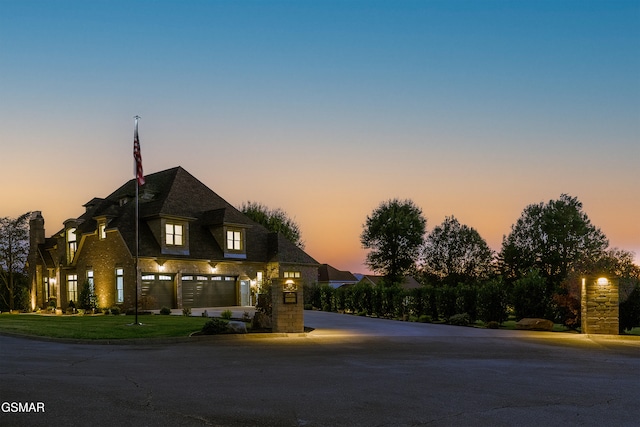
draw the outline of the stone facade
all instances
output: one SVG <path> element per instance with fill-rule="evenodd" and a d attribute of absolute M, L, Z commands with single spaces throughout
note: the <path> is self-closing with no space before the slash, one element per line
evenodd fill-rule
<path fill-rule="evenodd" d="M 301 280 L 293 279 L 278 279 L 272 281 L 271 289 L 272 301 L 272 331 L 279 333 L 300 333 L 304 332 L 304 319 L 303 284 Z"/>
<path fill-rule="evenodd" d="M 64 221 L 64 228 L 45 239 L 44 220 L 40 212 L 35 212 L 30 221 L 31 244 L 29 264 L 33 308 L 52 305 L 65 310 L 73 300 L 75 304 L 85 282 L 93 286 L 99 308 L 117 306 L 125 310 L 135 307 L 136 298 L 141 309 L 211 307 L 215 306 L 252 305 L 263 284 L 293 277 L 297 282 L 316 283 L 319 263 L 280 234 L 270 232 L 244 215 L 182 168 L 178 167 L 147 176 L 138 198 L 140 213 L 136 223 L 135 196 L 138 192 L 133 179 L 105 198 L 94 198 L 83 206 L 87 209 L 81 216 Z M 136 243 L 136 228 L 140 235 Z M 134 255 L 139 244 L 139 256 Z"/>
<path fill-rule="evenodd" d="M 582 279 L 581 302 L 581 325 L 582 333 L 589 334 L 604 334 L 617 335 L 619 332 L 619 283 L 617 279 L 612 279 L 604 277 L 588 277 Z"/>

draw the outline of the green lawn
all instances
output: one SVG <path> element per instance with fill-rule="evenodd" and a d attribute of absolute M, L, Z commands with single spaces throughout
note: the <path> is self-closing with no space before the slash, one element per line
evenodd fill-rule
<path fill-rule="evenodd" d="M 199 331 L 208 319 L 201 317 L 193 317 L 150 315 L 138 316 L 138 320 L 143 325 L 131 325 L 135 321 L 135 316 L 114 316 L 110 315 L 84 316 L 58 316 L 31 314 L 0 314 L 0 331 L 30 335 L 63 338 L 96 340 L 97 339 L 120 339 L 143 338 L 176 337 L 186 337 L 193 332 Z"/>

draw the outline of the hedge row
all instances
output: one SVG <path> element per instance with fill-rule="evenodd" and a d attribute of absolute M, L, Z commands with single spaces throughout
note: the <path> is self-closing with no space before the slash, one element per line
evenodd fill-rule
<path fill-rule="evenodd" d="M 326 311 L 333 311 L 388 318 L 408 319 L 426 321 L 444 321 L 454 323 L 464 314 L 470 323 L 480 319 L 487 322 L 492 321 L 503 322 L 507 317 L 507 299 L 502 284 L 496 281 L 490 281 L 478 286 L 460 285 L 456 287 L 448 286 L 437 287 L 427 286 L 408 290 L 395 286 L 372 286 L 368 284 L 358 284 L 351 286 L 345 286 L 335 289 L 328 285 L 310 286 L 305 289 L 305 305 L 309 308 L 314 308 Z"/>

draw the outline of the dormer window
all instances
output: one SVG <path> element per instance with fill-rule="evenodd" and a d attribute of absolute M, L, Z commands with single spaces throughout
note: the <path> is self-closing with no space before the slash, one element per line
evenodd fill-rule
<path fill-rule="evenodd" d="M 184 230 L 183 225 L 174 223 L 169 223 L 167 222 L 165 226 L 165 236 L 166 240 L 165 241 L 167 246 L 184 246 L 184 241 L 183 237 L 184 235 Z"/>
<path fill-rule="evenodd" d="M 242 235 L 241 231 L 233 230 L 227 230 L 227 250 L 238 251 L 242 250 Z"/>
<path fill-rule="evenodd" d="M 245 247 L 246 229 L 239 227 L 232 227 L 226 226 L 224 233 L 226 239 L 224 243 L 225 247 L 224 256 L 227 258 L 246 259 L 246 245 Z"/>
<path fill-rule="evenodd" d="M 77 245 L 76 228 L 70 228 L 66 231 L 67 249 L 67 258 L 69 264 L 73 261 L 75 254 L 77 250 Z"/>

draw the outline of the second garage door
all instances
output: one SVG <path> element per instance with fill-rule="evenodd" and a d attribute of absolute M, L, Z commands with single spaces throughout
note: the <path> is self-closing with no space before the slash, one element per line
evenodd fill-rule
<path fill-rule="evenodd" d="M 182 275 L 182 299 L 183 307 L 214 307 L 233 306 L 237 305 L 236 278 L 228 276 L 208 275 Z"/>

